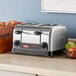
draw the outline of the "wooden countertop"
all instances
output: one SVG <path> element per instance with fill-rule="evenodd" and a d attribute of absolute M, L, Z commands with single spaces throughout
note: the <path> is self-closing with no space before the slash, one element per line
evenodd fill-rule
<path fill-rule="evenodd" d="M 20 72 L 27 73 L 38 74 L 44 76 L 76 76 L 76 60 L 74 59 L 68 59 L 64 56 L 57 56 L 53 58 L 44 57 L 34 56 L 23 55 L 15 54 L 0 54 L 0 69 L 3 70 L 11 71 Z"/>

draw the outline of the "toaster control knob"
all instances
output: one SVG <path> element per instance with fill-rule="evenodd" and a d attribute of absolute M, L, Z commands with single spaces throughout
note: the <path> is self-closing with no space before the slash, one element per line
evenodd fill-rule
<path fill-rule="evenodd" d="M 18 40 L 17 39 L 14 43 L 15 46 L 19 46 L 20 45 L 20 41 Z"/>
<path fill-rule="evenodd" d="M 21 34 L 22 32 L 23 31 L 16 30 L 15 33 L 17 34 Z"/>
<path fill-rule="evenodd" d="M 48 44 L 45 42 L 42 43 L 42 48 L 48 48 Z"/>

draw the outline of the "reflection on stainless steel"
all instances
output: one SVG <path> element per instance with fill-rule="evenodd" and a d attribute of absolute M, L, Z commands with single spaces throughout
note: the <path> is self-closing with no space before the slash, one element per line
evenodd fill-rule
<path fill-rule="evenodd" d="M 29 34 L 34 34 L 32 33 L 26 32 L 22 32 L 22 33 Z M 41 32 L 41 34 L 49 35 L 49 34 Z"/>
<path fill-rule="evenodd" d="M 31 34 L 33 33 L 25 32 L 21 32 L 27 34 Z"/>

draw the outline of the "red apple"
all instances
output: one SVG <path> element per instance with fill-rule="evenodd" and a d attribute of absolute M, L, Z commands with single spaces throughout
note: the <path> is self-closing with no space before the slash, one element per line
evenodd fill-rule
<path fill-rule="evenodd" d="M 0 23 L 0 35 L 2 35 L 2 25 Z"/>
<path fill-rule="evenodd" d="M 17 25 L 18 24 L 17 21 L 13 20 L 11 20 L 10 23 L 12 25 Z"/>
<path fill-rule="evenodd" d="M 25 22 L 16 22 L 19 24 L 23 24 Z"/>
<path fill-rule="evenodd" d="M 0 26 L 1 24 L 0 29 L 0 34 L 3 35 L 7 32 L 4 31 L 6 31 L 5 22 L 0 22 Z"/>
<path fill-rule="evenodd" d="M 76 47 L 72 47 L 68 49 L 70 50 L 68 51 L 76 51 Z"/>
<path fill-rule="evenodd" d="M 68 49 L 68 55 L 73 58 L 76 58 L 76 47 L 72 47 Z"/>
<path fill-rule="evenodd" d="M 5 22 L 0 22 L 0 24 L 2 28 L 3 31 L 6 27 L 5 26 Z"/>
<path fill-rule="evenodd" d="M 5 24 L 5 22 L 0 22 L 0 25 L 4 26 Z"/>
<path fill-rule="evenodd" d="M 10 22 L 5 22 L 5 25 L 8 26 L 10 25 Z"/>

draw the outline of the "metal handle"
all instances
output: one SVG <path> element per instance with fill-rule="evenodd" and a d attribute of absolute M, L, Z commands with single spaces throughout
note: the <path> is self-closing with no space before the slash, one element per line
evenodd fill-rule
<path fill-rule="evenodd" d="M 34 34 L 37 35 L 41 35 L 41 32 L 39 31 L 35 31 Z"/>

